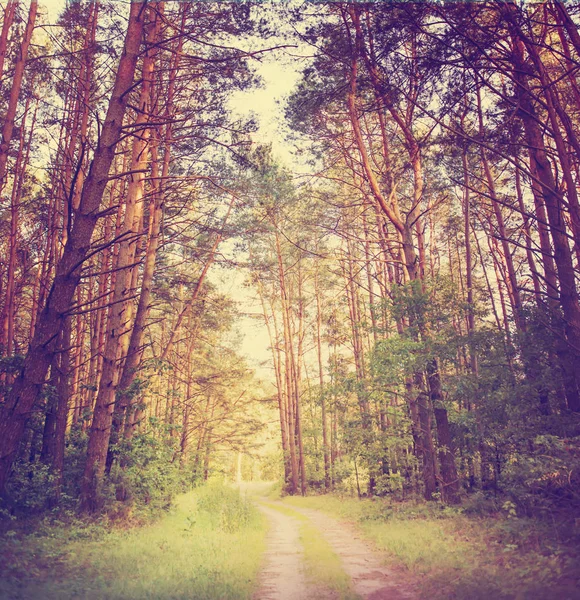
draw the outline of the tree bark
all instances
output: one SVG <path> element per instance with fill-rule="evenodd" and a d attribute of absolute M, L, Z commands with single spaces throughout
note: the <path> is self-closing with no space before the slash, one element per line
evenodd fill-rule
<path fill-rule="evenodd" d="M 4 14 L 1 33 L 0 34 L 0 80 L 2 79 L 4 72 L 4 65 L 8 47 L 8 41 L 10 29 L 14 19 L 15 11 L 17 4 L 17 0 L 8 0 L 4 9 Z"/>
<path fill-rule="evenodd" d="M 545 204 L 550 231 L 554 247 L 554 260 L 559 281 L 559 297 L 564 315 L 566 337 L 571 350 L 577 389 L 580 370 L 580 306 L 576 288 L 574 268 L 567 233 L 567 228 L 562 195 L 558 190 L 541 131 L 539 127 L 532 96 L 527 79 L 523 56 L 523 43 L 514 31 L 512 35 L 514 66 L 514 78 L 517 83 L 518 98 L 521 106 L 520 117 L 523 123 L 529 158 L 531 172 L 537 176 L 538 189 Z M 568 408 L 575 412 L 580 412 L 579 396 L 572 396 Z"/>
<path fill-rule="evenodd" d="M 31 41 L 36 19 L 38 6 L 37 0 L 31 0 L 28 16 L 28 20 L 18 52 L 14 68 L 14 73 L 8 101 L 7 109 L 2 122 L 2 131 L 0 143 L 0 193 L 6 184 L 7 172 L 7 165 L 9 153 L 9 147 L 12 139 L 18 103 L 22 86 L 25 68 L 27 61 L 29 48 Z"/>
<path fill-rule="evenodd" d="M 0 410 L 0 494 L 2 494 L 34 403 L 44 383 L 47 371 L 55 350 L 58 333 L 62 328 L 80 278 L 81 268 L 89 250 L 92 234 L 99 216 L 99 210 L 120 135 L 130 90 L 133 85 L 134 74 L 142 38 L 145 1 L 133 1 L 122 54 L 119 64 L 107 113 L 87 178 L 83 186 L 80 202 L 63 254 L 57 266 L 56 275 L 45 305 L 38 319 L 36 330 L 25 359 L 23 369 L 14 383 L 6 402 Z"/>

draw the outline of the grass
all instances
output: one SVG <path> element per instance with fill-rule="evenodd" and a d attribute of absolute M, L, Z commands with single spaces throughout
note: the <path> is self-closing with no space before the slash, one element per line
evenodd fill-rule
<path fill-rule="evenodd" d="M 221 486 L 211 486 L 179 497 L 170 512 L 155 523 L 138 529 L 87 532 L 82 528 L 48 527 L 37 534 L 23 537 L 7 535 L 0 548 L 1 554 L 0 598 L 13 600 L 121 599 L 125 600 L 206 599 L 242 600 L 251 597 L 265 544 L 266 522 L 249 501 L 241 497 L 237 491 Z"/>
<path fill-rule="evenodd" d="M 215 485 L 179 497 L 170 512 L 153 524 L 131 529 L 106 528 L 93 522 L 61 524 L 35 523 L 28 533 L 15 527 L 0 539 L 0 599 L 21 600 L 84 600 L 209 599 L 238 600 L 251 598 L 264 547 L 267 524 L 250 501 L 231 488 Z M 271 507 L 299 520 L 308 580 L 317 587 L 330 589 L 338 600 L 352 600 L 356 597 L 339 558 L 315 526 L 292 506 L 321 509 L 341 519 L 353 521 L 367 538 L 392 562 L 400 565 L 421 586 L 421 597 L 437 600 L 580 600 L 580 528 L 572 523 L 567 529 L 556 524 L 498 514 L 472 515 L 468 510 L 445 508 L 439 504 L 391 503 L 385 500 L 359 500 L 334 496 L 315 496 L 268 503 Z"/>
<path fill-rule="evenodd" d="M 310 519 L 298 512 L 288 507 L 278 503 L 266 503 L 269 507 L 300 521 L 300 539 L 303 546 L 305 570 L 307 580 L 316 587 L 324 588 L 333 592 L 333 597 L 337 600 L 356 600 L 360 597 L 353 592 L 350 577 L 344 571 L 340 558 L 321 534 L 318 528 L 311 524 Z"/>
<path fill-rule="evenodd" d="M 580 561 L 578 544 L 580 531 L 571 529 L 566 532 L 544 523 L 529 519 L 509 518 L 501 515 L 471 516 L 458 509 L 445 508 L 438 504 L 397 504 L 379 500 L 362 500 L 329 496 L 314 496 L 305 498 L 285 498 L 286 504 L 323 510 L 337 517 L 355 522 L 361 532 L 393 561 L 399 564 L 418 580 L 422 596 L 434 600 L 576 600 L 580 599 Z"/>

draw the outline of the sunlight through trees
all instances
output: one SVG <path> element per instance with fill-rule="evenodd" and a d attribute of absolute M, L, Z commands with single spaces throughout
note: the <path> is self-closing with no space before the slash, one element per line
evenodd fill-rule
<path fill-rule="evenodd" d="M 39 5 L 8 0 L 3 7 L 0 54 L 3 94 L 0 109 L 0 498 L 8 513 L 64 507 L 90 514 L 144 504 L 164 505 L 175 494 L 217 473 L 281 479 L 287 494 L 337 490 L 370 497 L 421 498 L 455 506 L 476 494 L 503 496 L 528 515 L 578 505 L 580 381 L 579 202 L 580 152 L 580 43 L 577 7 L 563 2 L 391 3 L 330 2 L 277 4 L 140 1 L 66 3 L 55 20 Z M 259 120 L 274 121 L 256 105 L 240 111 L 240 98 L 250 99 L 260 83 L 258 63 L 284 55 L 300 57 L 298 84 L 275 110 L 285 121 L 286 137 L 273 143 L 260 131 Z M 250 297 L 268 343 L 270 379 L 258 377 L 241 349 L 243 309 Z M 226 294 L 217 274 L 245 284 L 239 293 Z"/>

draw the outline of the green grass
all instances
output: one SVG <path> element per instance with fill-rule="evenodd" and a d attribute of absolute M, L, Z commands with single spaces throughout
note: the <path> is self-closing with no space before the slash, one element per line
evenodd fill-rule
<path fill-rule="evenodd" d="M 355 594 L 352 588 L 350 577 L 345 573 L 340 559 L 329 544 L 323 537 L 319 529 L 311 524 L 310 519 L 298 512 L 281 504 L 268 502 L 267 506 L 300 521 L 300 539 L 303 546 L 305 568 L 307 580 L 312 584 L 332 591 L 335 600 L 356 600 L 360 597 Z"/>
<path fill-rule="evenodd" d="M 285 498 L 285 504 L 323 510 L 337 517 L 354 522 L 365 537 L 386 554 L 386 559 L 401 566 L 418 581 L 422 596 L 434 600 L 510 600 L 580 600 L 580 564 L 578 546 L 580 531 L 569 530 L 564 538 L 561 530 L 557 530 L 547 524 L 529 519 L 510 519 L 500 515 L 481 517 L 468 516 L 460 510 L 445 508 L 438 504 L 397 504 L 379 500 L 362 500 L 329 496 L 315 496 L 304 498 Z"/>
<path fill-rule="evenodd" d="M 215 486 L 178 497 L 171 511 L 152 525 L 126 531 L 114 530 L 84 539 L 82 529 L 46 528 L 41 534 L 18 539 L 8 537 L 2 544 L 4 572 L 0 578 L 0 598 L 57 600 L 76 599 L 158 599 L 247 599 L 251 597 L 265 544 L 266 522 L 250 502 L 240 497 L 238 492 L 221 486 Z"/>

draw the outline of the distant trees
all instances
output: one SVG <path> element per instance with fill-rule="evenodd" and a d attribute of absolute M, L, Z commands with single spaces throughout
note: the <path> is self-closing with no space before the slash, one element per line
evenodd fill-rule
<path fill-rule="evenodd" d="M 293 223 L 293 213 L 300 210 L 299 200 L 295 195 L 289 173 L 276 164 L 268 148 L 259 148 L 252 157 L 256 172 L 250 180 L 249 191 L 252 208 L 250 221 L 245 224 L 246 228 L 253 232 L 247 242 L 248 246 L 250 277 L 255 287 L 270 340 L 273 369 L 279 415 L 285 477 L 290 494 L 306 493 L 307 483 L 304 450 L 302 415 L 303 372 L 302 359 L 305 340 L 305 303 L 304 288 L 307 275 L 305 271 L 306 254 L 299 242 L 292 246 L 292 240 L 298 232 Z"/>

